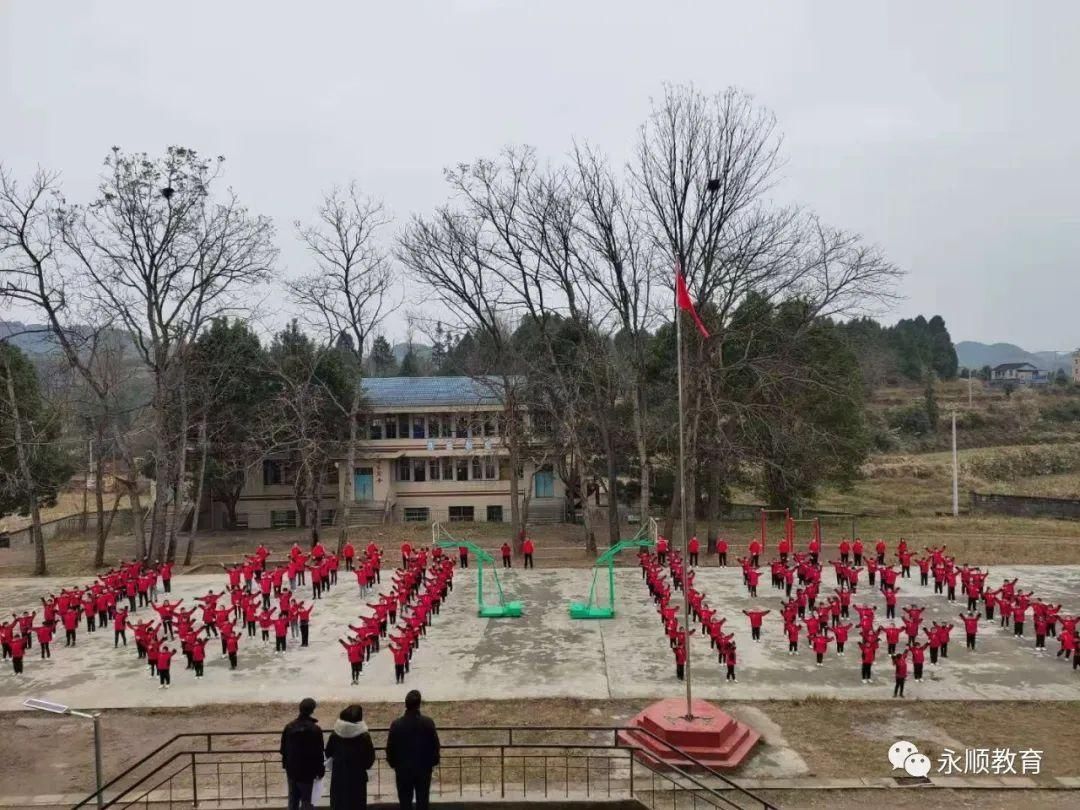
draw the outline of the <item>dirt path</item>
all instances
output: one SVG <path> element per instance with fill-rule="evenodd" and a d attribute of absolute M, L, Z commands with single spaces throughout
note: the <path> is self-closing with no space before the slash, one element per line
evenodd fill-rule
<path fill-rule="evenodd" d="M 1042 776 L 1080 776 L 1080 702 L 1032 703 L 1014 702 L 970 704 L 959 702 L 764 701 L 733 704 L 732 709 L 760 711 L 779 731 L 766 733 L 762 758 L 777 762 L 777 745 L 806 763 L 802 776 L 835 777 L 879 777 L 891 774 L 885 753 L 896 739 L 908 739 L 934 759 L 946 747 L 1043 749 Z M 92 737 L 88 723 L 69 718 L 27 713 L 0 714 L 0 797 L 33 793 L 89 793 L 92 789 Z M 293 707 L 273 704 L 168 710 L 129 710 L 104 712 L 102 719 L 105 773 L 110 778 L 178 732 L 276 731 L 293 716 Z M 442 726 L 547 725 L 620 726 L 644 705 L 637 701 L 540 700 L 536 701 L 473 701 L 429 704 L 425 709 Z M 830 794 L 806 793 L 797 798 L 788 793 L 782 807 L 831 808 L 865 808 L 881 801 L 879 792 L 860 803 L 850 793 L 832 802 Z M 365 719 L 374 727 L 385 727 L 399 711 L 398 705 L 365 704 Z M 925 792 L 889 791 L 889 808 L 927 807 Z M 1004 805 L 982 803 L 992 798 L 992 791 L 976 791 L 981 803 L 940 803 L 935 797 L 935 806 L 991 808 Z M 1032 807 L 1077 807 L 1076 793 L 1070 794 L 1072 803 L 1059 804 L 1055 794 L 1048 792 Z M 325 726 L 329 726 L 342 706 L 327 704 L 316 713 Z M 1028 794 L 1013 793 L 1011 800 L 1029 802 Z M 767 776 L 750 762 L 756 776 Z M 896 804 L 901 795 L 913 803 Z M 965 793 L 957 795 L 957 802 L 967 802 Z"/>

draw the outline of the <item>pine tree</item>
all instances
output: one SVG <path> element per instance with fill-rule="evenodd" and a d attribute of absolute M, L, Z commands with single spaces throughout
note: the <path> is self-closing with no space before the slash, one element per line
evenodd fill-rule
<path fill-rule="evenodd" d="M 374 338 L 371 351 L 368 359 L 369 369 L 369 375 L 375 377 L 390 377 L 398 374 L 398 366 L 392 349 L 386 338 L 380 335 Z"/>

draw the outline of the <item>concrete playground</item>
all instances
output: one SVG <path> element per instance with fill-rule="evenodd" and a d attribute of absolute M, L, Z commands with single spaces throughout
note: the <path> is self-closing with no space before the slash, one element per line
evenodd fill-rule
<path fill-rule="evenodd" d="M 210 641 L 205 678 L 197 680 L 174 658 L 172 689 L 160 690 L 136 655 L 130 632 L 128 648 L 114 649 L 112 629 L 89 634 L 81 625 L 77 648 L 64 649 L 62 631 L 53 643 L 53 659 L 40 661 L 36 645 L 27 655 L 24 675 L 15 676 L 6 661 L 0 673 L 0 710 L 14 710 L 30 696 L 87 708 L 143 707 L 292 702 L 309 693 L 323 700 L 399 701 L 409 688 L 421 688 L 427 700 L 499 699 L 553 697 L 646 699 L 682 695 L 686 687 L 675 678 L 673 658 L 637 567 L 616 570 L 618 617 L 607 621 L 571 621 L 566 605 L 587 595 L 592 572 L 578 569 L 512 570 L 501 574 L 507 597 L 524 601 L 525 615 L 518 619 L 479 619 L 476 614 L 477 595 L 474 569 L 458 572 L 454 590 L 415 655 L 405 685 L 395 685 L 391 655 L 385 648 L 366 665 L 359 685 L 351 687 L 345 653 L 336 641 L 366 608 L 352 576 L 344 572 L 338 585 L 318 605 L 312 619 L 311 647 L 302 650 L 290 639 L 285 655 L 274 655 L 272 642 L 242 638 L 239 670 L 231 672 L 216 642 Z M 695 695 L 712 700 L 793 699 L 814 696 L 861 700 L 891 698 L 892 669 L 881 647 L 873 685 L 860 683 L 858 647 L 852 642 L 843 658 L 831 646 L 823 667 L 817 667 L 804 642 L 797 656 L 789 656 L 778 612 L 781 595 L 764 580 L 757 599 L 748 598 L 737 568 L 698 570 L 697 584 L 727 620 L 726 631 L 735 633 L 739 651 L 738 684 L 724 683 L 724 669 L 700 634 L 691 641 Z M 948 659 L 937 667 L 927 666 L 923 682 L 907 681 L 907 700 L 1080 700 L 1080 672 L 1054 656 L 1058 643 L 1048 638 L 1048 654 L 1036 654 L 1029 620 L 1028 635 L 1020 640 L 994 622 L 981 624 L 977 652 L 966 651 L 959 617 L 964 603 L 950 604 L 913 580 L 900 580 L 901 604 L 927 605 L 926 620 L 956 623 Z M 993 568 L 990 583 L 1018 576 L 1023 589 L 1063 605 L 1066 614 L 1080 609 L 1080 566 Z M 31 608 L 42 594 L 75 584 L 69 579 L 0 579 L 0 602 L 5 613 Z M 173 596 L 187 599 L 224 586 L 223 574 L 175 578 Z M 770 608 L 760 643 L 752 643 L 744 610 L 754 606 Z M 879 623 L 885 623 L 883 598 L 864 584 L 855 601 L 878 606 Z M 144 607 L 135 618 L 157 616 Z"/>

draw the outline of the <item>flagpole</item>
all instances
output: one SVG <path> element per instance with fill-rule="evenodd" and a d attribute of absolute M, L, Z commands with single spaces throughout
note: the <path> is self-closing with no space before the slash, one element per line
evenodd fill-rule
<path fill-rule="evenodd" d="M 685 673 L 686 695 L 686 720 L 693 720 L 692 701 L 692 681 L 690 624 L 689 619 L 687 534 L 687 510 L 685 480 L 684 398 L 683 389 L 683 362 L 681 316 L 681 308 L 676 300 L 675 322 L 677 341 L 677 381 L 678 395 L 679 473 L 680 513 L 679 531 L 681 536 L 680 548 L 683 576 L 682 592 L 683 596 L 683 629 L 686 634 L 686 656 Z"/>

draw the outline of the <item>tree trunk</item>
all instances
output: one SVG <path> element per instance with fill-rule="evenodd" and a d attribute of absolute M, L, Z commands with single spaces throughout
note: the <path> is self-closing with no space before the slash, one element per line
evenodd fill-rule
<path fill-rule="evenodd" d="M 183 566 L 190 566 L 192 562 L 196 534 L 198 530 L 199 518 L 205 483 L 208 452 L 207 427 L 208 413 L 204 412 L 203 417 L 199 425 L 200 464 L 199 474 L 190 529 L 183 562 Z"/>
<path fill-rule="evenodd" d="M 645 419 L 645 401 L 644 386 L 640 381 L 634 393 L 633 402 L 633 412 L 635 436 L 639 463 L 640 496 L 639 507 L 639 515 L 641 526 L 646 525 L 648 520 L 651 500 L 651 472 L 648 455 Z"/>
<path fill-rule="evenodd" d="M 43 576 L 47 574 L 47 567 L 44 540 L 41 528 L 41 519 L 33 474 L 23 434 L 20 409 L 15 389 L 13 371 L 8 355 L 3 353 L 6 379 L 6 391 L 13 422 L 13 436 L 19 473 L 25 488 L 31 520 L 31 535 L 35 552 L 34 575 Z"/>
<path fill-rule="evenodd" d="M 97 517 L 96 528 L 96 540 L 94 562 L 95 569 L 104 566 L 105 549 L 108 531 L 105 523 L 103 491 L 103 475 L 104 471 L 103 454 L 103 431 L 99 423 L 95 436 L 95 440 L 98 444 L 98 455 L 95 459 L 94 464 L 95 488 L 94 486 L 95 508 Z"/>
<path fill-rule="evenodd" d="M 609 546 L 613 546 L 619 542 L 620 536 L 620 524 L 618 511 L 617 490 L 617 468 L 613 433 L 609 428 L 605 433 L 605 440 L 607 454 L 608 518 Z"/>
<path fill-rule="evenodd" d="M 574 451 L 575 464 L 579 485 L 582 508 L 583 523 L 586 548 L 589 553 L 593 555 L 597 554 L 597 547 L 588 498 L 586 469 L 582 453 Z"/>
<path fill-rule="evenodd" d="M 520 485 L 519 468 L 521 456 L 520 437 L 520 415 L 517 411 L 517 404 L 513 394 L 508 391 L 505 400 L 507 404 L 503 422 L 506 428 L 505 442 L 509 453 L 508 461 L 510 466 L 510 498 L 512 546 L 518 554 L 523 541 L 524 529 L 519 489 Z"/>
<path fill-rule="evenodd" d="M 347 509 L 355 500 L 355 472 L 358 438 L 358 420 L 362 399 L 362 386 L 358 383 L 354 388 L 352 400 L 350 404 L 349 425 L 349 436 L 346 457 L 346 468 L 345 472 L 346 480 L 344 489 L 346 501 L 339 506 L 343 510 Z M 339 534 L 337 552 L 339 556 L 346 539 L 346 533 L 343 529 Z"/>
<path fill-rule="evenodd" d="M 88 514 L 89 510 L 88 497 L 89 499 L 88 487 L 89 481 L 85 480 L 82 489 L 82 506 L 80 518 L 80 532 L 85 536 L 88 530 Z M 92 450 L 89 449 L 93 446 L 88 444 L 89 453 L 87 460 L 87 475 L 92 474 Z"/>
<path fill-rule="evenodd" d="M 179 388 L 180 410 L 180 418 L 177 435 L 178 441 L 176 451 L 178 455 L 175 466 L 175 482 L 173 487 L 172 512 L 168 519 L 167 528 L 168 543 L 165 558 L 169 562 L 174 562 L 176 557 L 177 533 L 181 527 L 184 511 L 185 498 L 184 491 L 187 472 L 188 416 L 186 383 L 182 382 Z"/>
<path fill-rule="evenodd" d="M 723 480 L 723 466 L 717 457 L 712 462 L 710 470 L 707 515 L 707 550 L 709 554 L 715 553 L 716 547 L 716 531 L 720 513 L 721 501 L 720 493 Z"/>

